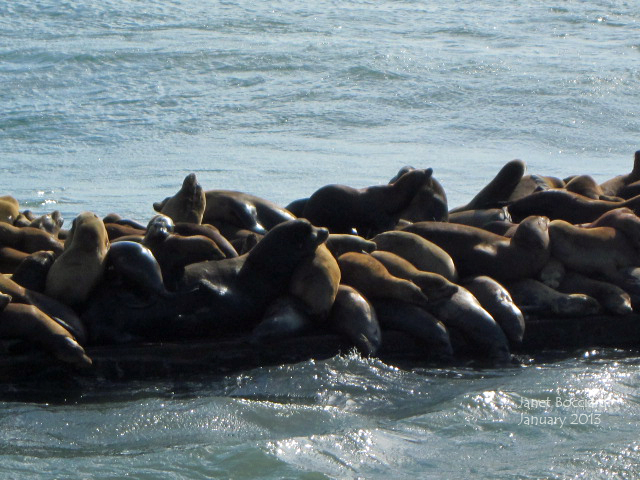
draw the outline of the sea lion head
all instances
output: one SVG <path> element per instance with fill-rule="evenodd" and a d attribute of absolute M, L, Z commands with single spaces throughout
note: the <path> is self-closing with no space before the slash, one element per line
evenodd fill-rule
<path fill-rule="evenodd" d="M 549 250 L 549 218 L 542 216 L 529 216 L 520 222 L 512 238 L 512 242 L 514 242 L 519 246 L 532 250 Z"/>

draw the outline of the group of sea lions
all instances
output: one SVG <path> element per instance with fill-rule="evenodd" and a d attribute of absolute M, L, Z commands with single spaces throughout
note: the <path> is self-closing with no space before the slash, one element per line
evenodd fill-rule
<path fill-rule="evenodd" d="M 268 342 L 286 337 L 326 332 L 342 335 L 364 355 L 376 355 L 388 330 L 404 331 L 422 345 L 427 359 L 449 359 L 462 354 L 501 364 L 511 361 L 511 350 L 523 341 L 526 316 L 582 316 L 594 314 L 627 315 L 640 305 L 640 152 L 636 152 L 633 171 L 600 184 L 587 175 L 560 178 L 526 174 L 524 161 L 510 161 L 468 204 L 449 210 L 444 189 L 433 176 L 433 170 L 404 167 L 387 184 L 358 189 L 343 185 L 328 185 L 284 207 L 241 191 L 203 190 L 193 173 L 186 177 L 178 193 L 152 205 L 157 214 L 146 225 L 111 214 L 101 218 L 91 212 L 80 213 L 66 231 L 59 211 L 36 218 L 11 196 L 0 197 L 0 338 L 7 353 L 35 349 L 47 351 L 59 360 L 78 366 L 90 366 L 91 360 L 83 348 L 89 345 L 249 336 L 253 342 Z"/>

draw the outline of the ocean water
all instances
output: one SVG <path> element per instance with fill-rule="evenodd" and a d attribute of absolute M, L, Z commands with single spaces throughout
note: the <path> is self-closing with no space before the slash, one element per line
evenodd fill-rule
<path fill-rule="evenodd" d="M 0 188 L 37 214 L 59 209 L 68 222 L 80 211 L 113 212 L 145 222 L 153 215 L 152 203 L 176 192 L 186 174 L 194 171 L 204 188 L 238 189 L 285 204 L 331 182 L 359 187 L 386 182 L 403 166 L 430 167 L 447 192 L 451 207 L 467 202 L 509 159 L 522 158 L 531 172 L 561 177 L 584 172 L 601 181 L 629 171 L 640 142 L 640 4 L 634 0 L 545 0 L 431 2 L 414 0 L 276 1 L 54 1 L 0 0 Z M 2 478 L 507 478 L 639 478 L 640 472 L 638 352 L 595 350 L 523 359 L 523 366 L 505 369 L 433 368 L 402 369 L 353 356 L 256 370 L 189 384 L 131 384 L 112 392 L 96 391 L 71 404 L 0 403 L 0 465 Z"/>

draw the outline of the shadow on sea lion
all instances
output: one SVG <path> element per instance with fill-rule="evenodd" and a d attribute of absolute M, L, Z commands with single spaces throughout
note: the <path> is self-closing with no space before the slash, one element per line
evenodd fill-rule
<path fill-rule="evenodd" d="M 594 298 L 584 294 L 565 294 L 555 290 L 536 280 L 532 279 L 525 279 L 509 283 L 506 287 L 510 293 L 516 304 L 524 313 L 542 316 L 557 316 L 578 317 L 596 314 L 601 311 L 600 305 Z"/>
<path fill-rule="evenodd" d="M 569 272 L 563 279 L 559 286 L 558 290 L 563 293 L 572 294 L 580 293 L 588 295 L 596 299 L 602 306 L 606 312 L 616 315 L 626 315 L 632 313 L 633 309 L 630 295 L 621 288 L 608 282 L 596 280 L 574 272 Z"/>
<path fill-rule="evenodd" d="M 428 182 L 432 174 L 432 169 L 409 171 L 392 184 L 372 186 L 358 189 L 343 185 L 326 185 L 312 194 L 306 203 L 302 216 L 314 224 L 328 228 L 331 233 L 351 234 L 355 228 L 357 234 L 367 238 L 383 231 L 393 229 L 400 218 L 401 214 L 410 203 L 418 190 Z"/>

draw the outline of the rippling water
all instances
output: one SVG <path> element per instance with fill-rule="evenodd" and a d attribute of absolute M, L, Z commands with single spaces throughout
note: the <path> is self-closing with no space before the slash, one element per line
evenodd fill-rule
<path fill-rule="evenodd" d="M 145 222 L 153 214 L 151 203 L 175 192 L 186 174 L 194 171 L 205 188 L 239 189 L 285 204 L 331 182 L 362 186 L 385 182 L 402 166 L 432 167 L 447 191 L 452 207 L 466 202 L 508 159 L 525 159 L 531 172 L 560 176 L 586 172 L 601 180 L 629 171 L 638 146 L 640 10 L 636 1 L 459 1 L 452 4 L 423 1 L 157 1 L 44 1 L 0 1 L 0 186 L 37 213 L 60 209 L 68 221 L 81 211 L 116 212 Z M 501 370 L 433 369 L 399 370 L 385 364 L 350 357 L 266 369 L 185 385 L 130 385 L 111 395 L 95 391 L 73 405 L 0 403 L 0 456 L 6 478 L 211 478 L 602 478 L 639 476 L 638 407 L 638 357 L 633 353 L 608 350 L 526 361 L 524 367 Z M 574 414 L 578 424 L 526 425 L 523 418 L 556 417 L 571 421 Z M 555 405 L 527 406 L 527 400 L 548 400 Z M 555 400 L 590 403 L 556 407 Z"/>

